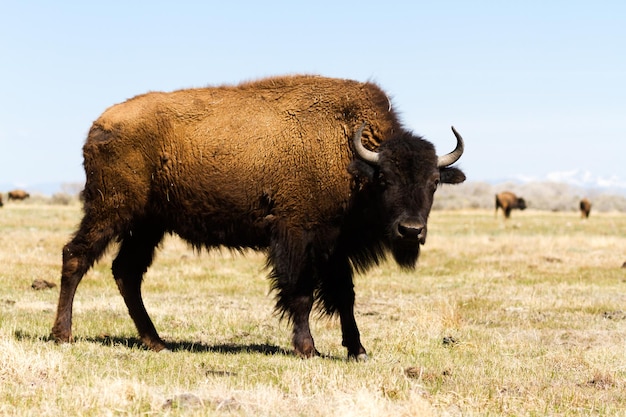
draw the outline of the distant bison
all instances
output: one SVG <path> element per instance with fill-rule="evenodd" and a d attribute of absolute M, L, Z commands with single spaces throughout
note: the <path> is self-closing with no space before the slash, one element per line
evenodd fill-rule
<path fill-rule="evenodd" d="M 580 208 L 581 213 L 581 217 L 585 219 L 589 217 L 591 209 L 591 203 L 587 198 L 583 198 L 580 202 L 579 206 Z"/>
<path fill-rule="evenodd" d="M 3 205 L 3 201 L 1 193 L 0 195 L 0 207 L 4 206 Z"/>
<path fill-rule="evenodd" d="M 25 200 L 25 199 L 30 197 L 29 193 L 23 190 L 17 189 L 19 190 L 15 190 L 8 192 L 8 200 Z"/>
<path fill-rule="evenodd" d="M 496 194 L 495 199 L 495 213 L 497 217 L 498 208 L 502 208 L 503 213 L 505 218 L 508 219 L 510 215 L 512 209 L 518 209 L 522 210 L 526 209 L 526 201 L 522 198 L 518 198 L 515 194 L 511 192 L 506 191 Z"/>
<path fill-rule="evenodd" d="M 378 264 L 390 253 L 401 267 L 413 270 L 427 235 L 427 221 L 438 185 L 464 182 L 464 172 L 452 166 L 463 154 L 463 138 L 454 130 L 456 150 L 438 157 L 432 144 L 402 126 L 384 93 L 376 84 L 312 76 L 294 76 L 273 78 L 231 86 L 148 93 L 109 108 L 93 123 L 83 149 L 86 182 L 83 194 L 84 216 L 75 236 L 64 247 L 59 301 L 52 335 L 60 343 L 71 340 L 72 304 L 79 281 L 113 241 L 121 242 L 112 266 L 113 276 L 144 344 L 156 351 L 166 348 L 144 306 L 140 289 L 143 277 L 164 234 L 175 233 L 195 247 L 263 250 L 267 255 L 272 289 L 276 292 L 276 308 L 293 326 L 292 344 L 296 353 L 306 358 L 317 354 L 309 324 L 310 312 L 315 305 L 328 315 L 339 315 L 343 344 L 351 358 L 366 358 L 354 314 L 354 273 Z"/>

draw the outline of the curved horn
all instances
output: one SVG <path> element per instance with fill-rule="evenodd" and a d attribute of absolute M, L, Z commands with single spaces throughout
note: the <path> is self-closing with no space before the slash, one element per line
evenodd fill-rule
<path fill-rule="evenodd" d="M 442 156 L 438 156 L 437 167 L 441 168 L 449 166 L 455 163 L 460 158 L 463 153 L 464 149 L 464 143 L 462 138 L 460 134 L 459 134 L 452 125 L 452 130 L 457 140 L 457 144 L 455 149 L 451 152 L 447 154 Z"/>
<path fill-rule="evenodd" d="M 377 152 L 371 151 L 365 148 L 362 143 L 362 133 L 367 123 L 365 121 L 354 135 L 353 140 L 353 144 L 356 152 L 359 157 L 365 161 L 373 164 L 378 165 L 379 163 L 379 156 Z"/>

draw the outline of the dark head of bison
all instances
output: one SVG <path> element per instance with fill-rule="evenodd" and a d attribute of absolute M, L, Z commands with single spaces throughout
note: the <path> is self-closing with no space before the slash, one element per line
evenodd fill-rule
<path fill-rule="evenodd" d="M 361 178 L 365 178 L 374 197 L 384 235 L 384 242 L 389 248 L 396 262 L 403 268 L 413 268 L 419 256 L 420 246 L 425 243 L 427 232 L 427 221 L 433 202 L 434 194 L 439 184 L 458 184 L 465 180 L 465 175 L 460 169 L 450 166 L 460 158 L 464 148 L 463 139 L 453 127 L 453 132 L 457 140 L 456 148 L 450 153 L 443 156 L 437 156 L 433 144 L 408 132 L 403 132 L 393 138 L 383 141 L 376 152 L 368 150 L 363 146 L 361 138 L 365 124 L 354 135 L 353 143 L 359 159 L 354 159 L 349 168 L 351 173 Z"/>

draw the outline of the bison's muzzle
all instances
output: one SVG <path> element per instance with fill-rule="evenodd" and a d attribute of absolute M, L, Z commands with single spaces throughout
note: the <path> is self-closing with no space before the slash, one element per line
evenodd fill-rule
<path fill-rule="evenodd" d="M 396 237 L 408 243 L 414 243 L 425 244 L 426 234 L 426 225 L 419 223 L 402 222 L 397 225 L 396 233 Z"/>

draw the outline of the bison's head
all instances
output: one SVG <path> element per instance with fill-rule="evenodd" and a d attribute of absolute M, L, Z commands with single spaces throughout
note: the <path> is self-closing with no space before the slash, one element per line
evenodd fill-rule
<path fill-rule="evenodd" d="M 516 205 L 516 207 L 520 209 L 521 210 L 525 210 L 527 207 L 525 200 L 522 198 L 517 198 Z"/>
<path fill-rule="evenodd" d="M 457 145 L 454 151 L 443 156 L 437 156 L 433 145 L 420 137 L 404 132 L 383 142 L 376 152 L 367 150 L 360 141 L 365 124 L 355 133 L 353 142 L 358 159 L 354 160 L 350 166 L 350 171 L 362 178 L 366 178 L 369 184 L 368 189 L 375 194 L 375 200 L 385 228 L 386 242 L 399 265 L 406 268 L 413 268 L 419 255 L 420 245 L 425 243 L 427 231 L 427 221 L 433 202 L 434 194 L 439 184 L 455 184 L 463 182 L 466 178 L 463 172 L 457 168 L 451 167 L 462 155 L 464 146 L 461 136 L 452 128 L 457 140 Z"/>

